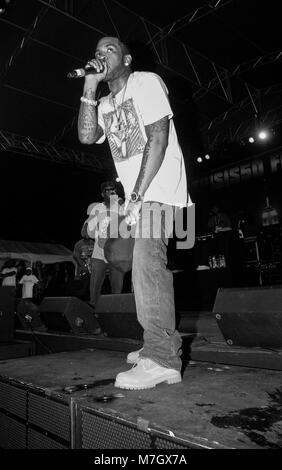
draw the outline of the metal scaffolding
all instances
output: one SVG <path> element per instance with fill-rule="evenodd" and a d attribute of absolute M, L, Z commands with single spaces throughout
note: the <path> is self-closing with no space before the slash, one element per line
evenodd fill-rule
<path fill-rule="evenodd" d="M 54 163 L 69 164 L 97 172 L 103 172 L 106 170 L 113 171 L 113 166 L 111 158 L 108 159 L 104 157 L 96 156 L 92 154 L 72 149 L 59 146 L 41 141 L 30 137 L 22 136 L 6 131 L 0 130 L 0 149 L 49 161 Z"/>
<path fill-rule="evenodd" d="M 87 6 L 91 2 L 77 2 L 73 0 L 36 0 L 40 7 L 39 11 L 31 25 L 27 28 L 13 22 L 2 16 L 0 20 L 23 32 L 23 37 L 0 72 L 0 85 L 12 88 L 17 91 L 25 94 L 29 94 L 39 99 L 49 101 L 59 106 L 71 108 L 76 113 L 76 109 L 61 102 L 55 101 L 4 82 L 9 69 L 23 49 L 31 41 L 65 56 L 74 59 L 78 64 L 82 63 L 81 57 L 76 57 L 58 48 L 36 38 L 35 34 L 41 21 L 49 10 L 63 16 L 100 35 L 107 35 L 113 33 L 119 36 L 119 25 L 123 16 L 132 18 L 132 27 L 137 27 L 144 42 L 151 47 L 154 53 L 156 63 L 165 70 L 182 77 L 192 88 L 192 99 L 197 104 L 208 94 L 220 100 L 225 111 L 211 120 L 205 118 L 206 123 L 201 129 L 203 140 L 207 136 L 218 139 L 220 135 L 226 134 L 226 130 L 218 132 L 217 127 L 223 123 L 229 121 L 239 112 L 255 103 L 251 97 L 260 91 L 254 88 L 250 90 L 250 85 L 240 77 L 243 73 L 274 62 L 281 61 L 282 55 L 282 50 L 264 53 L 260 50 L 260 55 L 253 59 L 233 66 L 228 69 L 220 64 L 215 62 L 197 50 L 177 38 L 175 33 L 206 16 L 217 15 L 218 11 L 230 5 L 234 0 L 211 0 L 203 2 L 201 6 L 168 24 L 162 28 L 125 6 L 117 0 L 94 0 L 109 22 L 111 31 L 105 31 L 83 20 L 81 14 L 81 9 Z M 66 123 L 62 123 L 62 127 L 54 136 L 49 143 L 37 141 L 35 155 L 48 158 L 58 158 L 61 163 L 66 159 L 91 168 L 101 169 L 101 166 L 92 155 L 89 159 L 81 156 L 87 154 L 73 150 L 58 148 L 56 143 L 73 128 L 75 118 Z M 21 153 L 27 144 L 30 154 L 29 138 L 20 136 L 16 139 L 10 139 L 16 134 L 9 134 L 9 142 L 17 142 L 17 151 Z M 229 133 L 238 135 L 242 125 L 232 124 Z M 260 90 L 263 96 L 273 91 L 271 86 L 266 90 Z M 260 47 L 248 38 L 243 38 L 259 50 Z M 187 103 L 190 97 L 181 101 L 182 109 Z M 174 59 L 178 52 L 181 54 L 181 62 Z M 244 86 L 239 86 L 235 99 L 234 87 L 239 84 Z M 2 130 L 1 135 L 1 147 L 5 146 Z M 243 36 L 241 32 L 233 28 L 235 33 Z M 249 119 L 254 118 L 252 109 Z"/>

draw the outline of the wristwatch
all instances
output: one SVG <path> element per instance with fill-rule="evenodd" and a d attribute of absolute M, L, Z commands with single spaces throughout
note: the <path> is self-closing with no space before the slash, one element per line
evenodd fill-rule
<path fill-rule="evenodd" d="M 141 195 L 135 192 L 134 193 L 133 191 L 129 197 L 129 202 L 134 203 L 141 201 L 142 199 Z"/>

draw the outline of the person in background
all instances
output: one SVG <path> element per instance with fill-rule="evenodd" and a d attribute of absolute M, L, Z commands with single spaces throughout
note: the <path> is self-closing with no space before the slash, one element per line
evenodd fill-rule
<path fill-rule="evenodd" d="M 9 286 L 16 287 L 16 283 L 17 269 L 16 264 L 14 260 L 8 260 L 4 265 L 1 270 L 0 277 L 2 280 L 2 286 Z"/>
<path fill-rule="evenodd" d="M 124 277 L 124 273 L 117 269 L 112 265 L 108 263 L 104 255 L 104 246 L 109 234 L 111 219 L 118 216 L 120 207 L 124 201 L 118 196 L 115 182 L 111 181 L 106 181 L 101 184 L 101 194 L 103 198 L 103 202 L 90 204 L 87 210 L 88 218 L 85 223 L 87 224 L 89 236 L 95 239 L 95 243 L 91 263 L 90 292 L 90 303 L 95 308 L 100 295 L 103 284 L 107 273 L 109 274 L 110 284 L 112 294 L 117 294 L 122 293 Z"/>
<path fill-rule="evenodd" d="M 75 244 L 73 252 L 73 257 L 77 265 L 75 277 L 78 279 L 80 279 L 85 276 L 90 276 L 91 272 L 91 260 L 95 241 L 88 236 L 87 229 L 87 222 L 84 222 L 83 226 L 81 230 L 81 234 L 82 238 Z"/>
<path fill-rule="evenodd" d="M 21 279 L 18 283 L 22 285 L 22 298 L 24 299 L 28 299 L 33 300 L 34 296 L 34 286 L 38 284 L 39 282 L 38 278 L 33 274 L 31 266 L 26 268 L 26 273 Z"/>
<path fill-rule="evenodd" d="M 208 228 L 210 232 L 219 233 L 217 232 L 232 230 L 231 221 L 229 217 L 225 212 L 221 211 L 218 205 L 214 205 L 211 209 L 209 215 L 208 224 Z"/>

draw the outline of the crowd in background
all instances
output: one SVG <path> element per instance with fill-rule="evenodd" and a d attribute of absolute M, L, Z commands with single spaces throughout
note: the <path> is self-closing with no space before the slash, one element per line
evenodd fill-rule
<path fill-rule="evenodd" d="M 2 264 L 0 272 L 0 286 L 14 286 L 16 290 L 16 298 L 26 298 L 25 287 L 33 283 L 32 295 L 31 297 L 38 304 L 41 302 L 44 296 L 62 296 L 66 294 L 67 287 L 69 283 L 74 277 L 75 268 L 73 263 L 69 262 L 65 262 L 50 264 L 45 264 L 39 261 L 31 265 L 29 261 L 9 259 Z M 30 297 L 30 292 L 28 288 L 28 297 Z M 31 280 L 29 284 L 25 281 Z"/>
<path fill-rule="evenodd" d="M 254 223 L 251 216 L 243 208 L 235 214 L 231 211 L 223 210 L 219 204 L 211 204 L 202 225 L 198 210 L 196 221 L 196 238 L 194 247 L 188 253 L 175 249 L 175 238 L 170 240 L 168 248 L 168 268 L 174 272 L 187 273 L 196 276 L 196 271 L 222 267 L 232 268 L 232 279 L 230 285 L 255 285 L 260 282 L 256 272 L 251 270 L 252 265 L 256 270 L 260 269 L 259 274 L 263 277 L 261 282 L 269 284 L 281 279 L 282 254 L 281 237 L 281 226 L 277 218 L 268 219 L 272 214 L 268 205 L 263 213 L 263 219 L 260 226 Z M 95 239 L 90 238 L 85 228 L 89 217 L 82 227 L 80 239 L 74 244 L 73 253 L 75 264 L 71 262 L 65 262 L 46 264 L 39 261 L 32 264 L 28 261 L 13 259 L 0 259 L 0 286 L 14 286 L 17 298 L 31 298 L 38 306 L 46 296 L 74 296 L 91 303 L 91 276 Z M 106 267 L 103 286 L 98 288 L 101 293 L 112 293 L 108 263 Z M 131 272 L 127 272 L 124 279 L 122 292 L 132 292 Z M 266 275 L 270 276 L 270 280 L 264 279 Z M 248 270 L 244 269 L 247 262 Z M 265 213 L 268 215 L 267 224 Z"/>

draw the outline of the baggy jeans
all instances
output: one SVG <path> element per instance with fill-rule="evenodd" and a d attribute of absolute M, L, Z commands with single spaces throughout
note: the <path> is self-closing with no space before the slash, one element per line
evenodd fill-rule
<path fill-rule="evenodd" d="M 173 273 L 167 269 L 167 237 L 172 233 L 173 221 L 173 206 L 162 205 L 162 208 L 169 209 L 165 216 L 158 209 L 159 203 L 150 203 L 156 205 L 156 209 L 149 207 L 145 207 L 147 203 L 142 205 L 141 216 L 136 227 L 135 242 L 133 256 L 132 276 L 138 320 L 144 330 L 144 342 L 143 349 L 140 353 L 140 357 L 148 358 L 164 367 L 181 370 L 181 361 L 180 357 L 182 340 L 178 332 L 175 328 L 175 311 L 173 277 Z"/>

